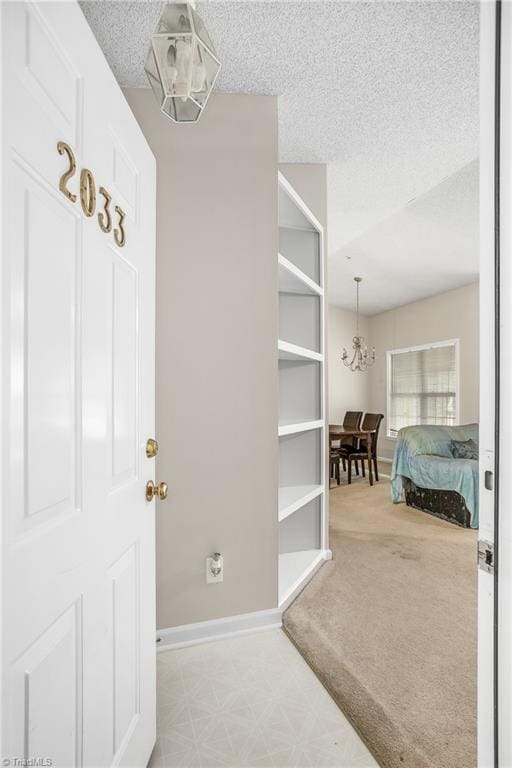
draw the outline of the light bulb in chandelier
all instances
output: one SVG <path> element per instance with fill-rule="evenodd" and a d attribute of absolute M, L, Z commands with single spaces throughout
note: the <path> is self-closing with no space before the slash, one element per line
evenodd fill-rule
<path fill-rule="evenodd" d="M 189 97 L 193 94 L 200 93 L 205 90 L 206 82 L 206 70 L 204 65 L 200 61 L 194 60 L 194 53 L 192 44 L 189 40 L 183 39 L 179 39 L 172 42 L 169 46 L 167 53 L 167 73 L 173 96 L 180 98 L 182 102 L 186 102 Z"/>

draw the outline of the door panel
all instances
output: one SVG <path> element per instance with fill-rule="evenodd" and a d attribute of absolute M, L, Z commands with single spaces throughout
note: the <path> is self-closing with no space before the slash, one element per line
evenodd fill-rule
<path fill-rule="evenodd" d="M 57 197 L 16 162 L 13 167 L 11 193 L 12 226 L 8 259 L 11 279 L 11 372 L 13 377 L 10 402 L 11 438 L 11 455 L 10 470 L 13 493 L 9 505 L 13 536 L 17 538 L 44 523 L 75 511 L 79 506 L 79 490 L 77 480 L 77 460 L 79 452 L 80 428 L 76 418 L 79 411 L 75 373 L 77 350 L 76 318 L 73 308 L 77 301 L 77 279 L 80 263 L 78 248 L 78 220 Z M 56 287 L 45 295 L 39 290 L 45 280 Z M 54 363 L 48 367 L 48 359 Z"/>
<path fill-rule="evenodd" d="M 112 621 L 114 629 L 113 645 L 114 661 L 113 724 L 113 750 L 116 755 L 130 731 L 134 726 L 140 711 L 140 671 L 138 633 L 137 629 L 139 624 L 138 597 L 140 585 L 138 569 L 138 552 L 136 547 L 132 546 L 109 571 L 112 581 Z"/>
<path fill-rule="evenodd" d="M 3 190 L 2 331 L 3 346 L 2 455 L 3 555 L 4 561 L 2 670 L 3 674 L 2 753 L 8 757 L 53 759 L 53 766 L 146 765 L 155 739 L 154 503 L 145 502 L 145 482 L 154 476 L 154 462 L 145 457 L 145 441 L 154 434 L 154 340 L 155 164 L 149 148 L 77 4 L 73 2 L 1 3 L 3 114 L 2 179 Z M 68 150 L 58 153 L 58 142 L 68 144 L 76 162 L 63 191 L 60 181 L 69 164 Z M 97 191 L 95 207 L 89 190 L 81 197 L 80 181 L 86 179 L 89 170 Z"/>
<path fill-rule="evenodd" d="M 76 488 L 75 465 L 75 437 L 79 439 L 75 416 L 77 412 L 75 377 L 75 345 L 74 308 L 76 304 L 76 279 L 77 253 L 76 248 L 70 252 L 69 244 L 76 243 L 74 217 L 63 206 L 42 190 L 26 191 L 25 202 L 25 269 L 24 281 L 25 311 L 25 397 L 26 489 L 25 516 L 38 515 L 39 520 L 75 509 Z M 47 283 L 59 289 L 42 292 L 41 287 Z"/>
<path fill-rule="evenodd" d="M 46 630 L 17 661 L 12 670 L 13 675 L 12 688 L 17 694 L 13 708 L 13 723 L 17 754 L 55 755 L 56 765 L 75 765 L 80 759 L 82 723 L 81 698 L 81 652 L 82 639 L 80 621 L 80 603 L 71 606 L 49 626 Z M 52 706 L 48 706 L 48 690 L 52 690 Z"/>
<path fill-rule="evenodd" d="M 111 401 L 112 417 L 112 479 L 113 485 L 125 484 L 136 477 L 137 433 L 137 308 L 137 275 L 133 268 L 115 253 L 112 256 L 112 397 Z"/>

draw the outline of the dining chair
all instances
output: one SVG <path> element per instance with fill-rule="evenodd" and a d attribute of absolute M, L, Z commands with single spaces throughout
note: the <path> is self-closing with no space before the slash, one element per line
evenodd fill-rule
<path fill-rule="evenodd" d="M 337 449 L 330 449 L 330 476 L 336 479 L 337 485 L 340 485 L 340 455 Z"/>
<path fill-rule="evenodd" d="M 363 411 L 346 411 L 343 421 L 343 425 L 344 429 L 360 429 L 363 416 Z M 346 437 L 342 440 L 340 440 L 339 450 L 344 471 L 347 469 L 345 459 L 350 450 L 358 445 L 357 437 Z M 356 461 L 356 474 L 359 474 L 359 469 Z"/>
<path fill-rule="evenodd" d="M 355 463 L 357 473 L 357 463 L 361 460 L 363 478 L 365 475 L 365 460 L 372 464 L 376 481 L 379 481 L 377 457 L 377 448 L 380 425 L 384 417 L 383 414 L 366 413 L 361 425 L 361 431 L 365 431 L 372 432 L 371 449 L 366 438 L 361 438 L 358 445 L 345 455 L 347 463 L 347 478 L 349 485 L 351 483 L 352 465 L 353 460 Z"/>
<path fill-rule="evenodd" d="M 363 416 L 363 411 L 346 411 L 343 421 L 343 428 L 359 430 Z M 353 437 L 346 437 L 340 441 L 339 450 L 343 468 L 346 472 L 346 456 L 350 451 L 350 450 L 358 445 L 358 439 Z M 356 461 L 356 474 L 359 474 L 358 464 Z"/>

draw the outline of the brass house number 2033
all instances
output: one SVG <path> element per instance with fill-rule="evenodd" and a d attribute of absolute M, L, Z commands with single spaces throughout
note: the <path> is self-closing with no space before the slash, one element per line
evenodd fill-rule
<path fill-rule="evenodd" d="M 86 168 L 82 168 L 80 172 L 80 181 L 79 186 L 81 206 L 85 217 L 93 217 L 96 210 L 96 185 L 92 172 Z M 59 189 L 71 203 L 76 203 L 77 197 L 68 187 L 68 183 L 77 171 L 75 158 L 72 148 L 66 143 L 60 140 L 57 145 L 58 154 L 67 156 L 68 162 L 68 168 L 62 175 L 59 182 Z M 112 230 L 113 224 L 111 208 L 112 197 L 104 187 L 100 186 L 98 191 L 102 198 L 102 208 L 97 215 L 97 219 L 100 229 L 107 234 Z M 113 230 L 113 236 L 116 243 L 119 247 L 124 247 L 126 240 L 124 224 L 125 220 L 125 213 L 119 206 L 114 205 L 114 213 L 117 217 L 116 225 Z"/>

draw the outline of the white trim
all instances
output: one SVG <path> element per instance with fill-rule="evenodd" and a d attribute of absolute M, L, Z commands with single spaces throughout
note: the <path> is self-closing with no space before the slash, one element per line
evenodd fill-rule
<path fill-rule="evenodd" d="M 291 502 L 287 504 L 283 503 L 283 496 L 290 496 L 290 493 L 294 486 L 279 487 L 279 505 L 278 520 L 280 522 L 311 501 L 325 492 L 324 485 L 312 485 L 310 486 L 301 486 L 301 489 L 308 488 L 308 490 L 300 496 L 295 496 Z"/>
<path fill-rule="evenodd" d="M 279 253 L 278 256 L 278 265 L 286 272 L 293 276 L 302 286 L 301 290 L 306 294 L 312 294 L 322 296 L 324 295 L 324 289 L 318 284 L 310 278 L 287 258 Z M 280 289 L 280 292 L 286 293 Z"/>
<path fill-rule="evenodd" d="M 282 624 L 282 610 L 278 608 L 265 610 L 238 615 L 157 630 L 157 652 L 180 648 L 261 631 L 280 628 Z"/>
<path fill-rule="evenodd" d="M 392 461 L 394 460 L 385 457 L 377 456 L 377 461 L 381 461 L 380 462 L 392 464 Z"/>
<path fill-rule="evenodd" d="M 386 422 L 386 439 L 395 440 L 397 436 L 389 434 L 390 428 L 391 396 L 391 359 L 393 355 L 451 346 L 455 348 L 456 384 L 455 395 L 455 420 L 457 425 L 460 424 L 460 338 L 454 338 L 448 340 L 395 349 L 386 351 L 386 412 L 385 416 Z"/>
<path fill-rule="evenodd" d="M 387 351 L 387 354 L 398 354 L 402 353 L 419 351 L 436 348 L 448 346 L 452 346 L 458 344 L 460 340 L 459 338 L 455 338 L 451 339 L 445 340 L 439 342 L 435 342 L 422 344 L 414 346 L 399 348 Z"/>
<path fill-rule="evenodd" d="M 297 433 L 302 432 L 323 428 L 324 424 L 323 420 L 313 420 L 311 421 L 303 422 L 286 425 L 279 426 L 278 431 L 278 435 L 279 437 Z"/>
<path fill-rule="evenodd" d="M 496 2 L 481 2 L 480 7 L 480 152 L 479 174 L 480 186 L 480 309 L 479 348 L 480 386 L 480 428 L 479 539 L 495 542 L 494 517 L 494 492 L 485 489 L 483 473 L 487 470 L 495 471 L 495 454 L 494 450 L 495 428 L 494 410 L 495 406 L 495 351 L 494 347 L 495 291 L 494 251 L 495 245 L 495 167 L 495 28 Z M 481 768 L 495 765 L 495 760 L 502 766 L 508 765 L 503 755 L 495 755 L 494 742 L 495 713 L 494 708 L 495 671 L 494 666 L 494 630 L 496 618 L 494 611 L 494 576 L 479 568 L 478 572 L 477 711 L 477 740 L 478 746 L 477 765 Z M 501 699 L 498 703 L 498 727 L 502 724 L 510 731 L 510 709 L 503 709 Z M 509 165 L 505 163 L 500 169 L 505 179 L 510 177 Z M 503 73 L 506 78 L 503 84 L 508 94 L 511 75 Z M 508 126 L 502 140 L 510 145 Z M 510 47 L 509 38 L 501 43 L 505 51 Z M 505 678 L 499 668 L 498 677 L 501 687 Z"/>
<path fill-rule="evenodd" d="M 283 174 L 278 170 L 278 183 L 300 210 L 305 217 L 313 226 L 316 229 L 322 234 L 324 230 L 317 218 L 315 217 L 306 204 Z"/>
<path fill-rule="evenodd" d="M 323 362 L 324 358 L 323 354 L 280 339 L 278 339 L 278 358 L 284 360 L 298 360 L 302 359 L 311 360 L 319 362 Z"/>
<path fill-rule="evenodd" d="M 332 551 L 329 549 L 318 550 L 318 554 L 314 557 L 308 566 L 301 572 L 293 583 L 279 599 L 279 608 L 284 612 L 297 596 L 305 587 L 325 561 L 332 560 Z"/>

